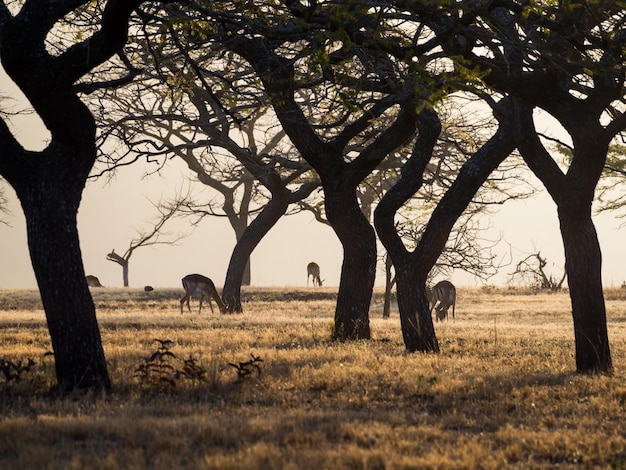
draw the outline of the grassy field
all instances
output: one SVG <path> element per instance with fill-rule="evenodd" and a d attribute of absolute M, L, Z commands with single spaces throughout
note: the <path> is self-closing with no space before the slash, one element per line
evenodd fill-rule
<path fill-rule="evenodd" d="M 626 291 L 615 289 L 606 293 L 610 337 L 615 368 L 614 377 L 576 375 L 569 295 L 490 289 L 459 289 L 456 322 L 435 324 L 442 353 L 405 355 L 396 311 L 385 321 L 378 292 L 371 309 L 372 341 L 339 344 L 328 341 L 333 322 L 335 290 L 331 289 L 251 289 L 244 291 L 244 314 L 234 315 L 179 313 L 180 290 L 93 290 L 114 393 L 107 397 L 77 397 L 61 400 L 46 393 L 53 382 L 53 359 L 44 355 L 51 347 L 37 291 L 0 290 L 0 358 L 25 365 L 30 357 L 37 363 L 33 369 L 20 375 L 20 382 L 0 380 L 0 468 L 31 469 L 320 469 L 509 468 L 626 468 Z M 152 356 L 166 340 L 168 354 Z"/>

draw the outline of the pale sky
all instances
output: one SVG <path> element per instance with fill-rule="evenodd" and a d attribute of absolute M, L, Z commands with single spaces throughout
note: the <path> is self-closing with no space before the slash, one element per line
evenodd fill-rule
<path fill-rule="evenodd" d="M 106 259 L 106 254 L 113 250 L 122 255 L 141 229 L 147 230 L 157 213 L 150 202 L 174 196 L 189 175 L 183 165 L 174 159 L 164 177 L 156 176 L 142 179 L 145 169 L 141 163 L 122 169 L 114 181 L 107 183 L 103 181 L 90 182 L 85 190 L 78 217 L 81 246 L 86 273 L 96 275 L 105 286 L 122 287 L 122 271 L 120 266 Z M 308 213 L 282 219 L 256 249 L 252 257 L 252 284 L 258 286 L 306 286 L 306 263 L 315 261 L 321 266 L 321 276 L 327 286 L 338 286 L 342 257 L 341 246 L 331 228 L 318 223 Z M 235 242 L 234 233 L 225 218 L 204 220 L 200 227 L 176 246 L 143 247 L 135 251 L 130 261 L 130 287 L 179 287 L 181 278 L 188 273 L 198 273 L 210 276 L 219 287 L 223 284 L 230 255 Z M 502 240 L 511 244 L 514 263 L 537 250 L 553 264 L 556 276 L 562 273 L 563 252 L 555 206 L 542 189 L 530 200 L 509 202 L 487 221 L 493 228 L 493 236 L 502 233 Z M 13 190 L 4 183 L 5 196 L 9 196 L 10 226 L 0 225 L 0 288 L 37 288 L 28 253 L 24 217 Z M 603 254 L 603 282 L 605 286 L 619 286 L 626 278 L 623 262 L 625 251 L 618 220 L 612 214 L 595 218 Z M 21 142 L 29 148 L 36 149 L 47 136 L 32 118 L 17 119 L 13 130 Z M 474 286 L 481 284 L 462 272 L 452 274 L 451 281 L 458 285 Z M 507 266 L 488 283 L 503 286 L 514 266 Z M 0 94 L 18 98 L 18 92 L 0 75 Z M 165 230 L 172 233 L 189 232 L 187 222 L 179 222 Z M 383 285 L 385 275 L 379 270 L 376 284 Z M 501 255 L 505 257 L 510 247 L 502 242 Z"/>

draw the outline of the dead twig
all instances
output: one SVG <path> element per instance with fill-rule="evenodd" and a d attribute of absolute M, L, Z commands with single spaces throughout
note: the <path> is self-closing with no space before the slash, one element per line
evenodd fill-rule
<path fill-rule="evenodd" d="M 261 369 L 258 363 L 263 362 L 261 358 L 251 353 L 251 360 L 244 362 L 239 362 L 238 364 L 230 363 L 228 364 L 235 368 L 237 372 L 238 377 L 238 381 L 241 381 L 250 378 L 255 369 L 257 371 L 259 378 L 261 375 Z"/>

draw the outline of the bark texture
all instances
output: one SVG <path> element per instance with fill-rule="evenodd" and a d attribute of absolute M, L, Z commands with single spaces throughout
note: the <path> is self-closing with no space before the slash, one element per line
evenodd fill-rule
<path fill-rule="evenodd" d="M 46 46 L 48 34 L 58 20 L 87 2 L 67 1 L 26 0 L 15 16 L 5 4 L 0 5 L 0 58 L 6 72 L 20 88 L 50 132 L 51 138 L 47 148 L 40 152 L 31 152 L 24 149 L 11 133 L 4 120 L 0 120 L 0 173 L 14 188 L 23 208 L 27 223 L 28 245 L 46 316 L 54 353 L 58 386 L 62 392 L 77 390 L 105 390 L 111 388 L 94 306 L 87 284 L 82 263 L 76 220 L 78 208 L 87 177 L 96 157 L 95 124 L 92 115 L 76 94 L 75 83 L 122 48 L 127 37 L 128 17 L 141 1 L 109 0 L 103 8 L 99 31 L 52 56 Z"/>

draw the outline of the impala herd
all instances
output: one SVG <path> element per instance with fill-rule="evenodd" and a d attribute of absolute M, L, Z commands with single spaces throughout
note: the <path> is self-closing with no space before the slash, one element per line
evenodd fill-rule
<path fill-rule="evenodd" d="M 181 279 L 185 293 L 180 302 L 180 310 L 183 315 L 185 301 L 191 314 L 190 300 L 193 295 L 200 295 L 198 313 L 201 313 L 204 298 L 206 298 L 212 313 L 214 312 L 212 300 L 216 302 L 221 313 L 225 313 L 227 309 L 212 280 L 205 276 L 198 274 L 190 274 Z M 455 320 L 456 288 L 451 282 L 445 280 L 439 282 L 433 287 L 432 298 L 430 305 L 430 313 L 435 312 L 435 320 L 438 321 L 448 320 L 450 306 L 452 309 L 452 317 L 454 322 Z M 324 281 L 320 278 L 320 268 L 318 264 L 314 262 L 310 262 L 307 266 L 307 287 L 309 284 L 309 278 L 312 278 L 313 287 L 321 287 Z M 103 287 L 97 277 L 90 275 L 85 277 L 89 287 Z M 145 291 L 151 291 L 152 287 L 146 286 Z"/>

